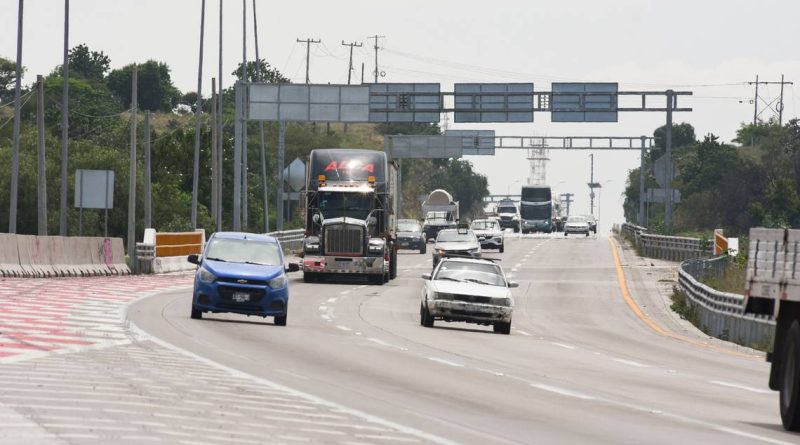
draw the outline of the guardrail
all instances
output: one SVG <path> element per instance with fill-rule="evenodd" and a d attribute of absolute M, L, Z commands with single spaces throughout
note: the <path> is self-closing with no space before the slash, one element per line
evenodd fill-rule
<path fill-rule="evenodd" d="M 273 236 L 278 239 L 285 253 L 292 252 L 299 252 L 302 248 L 305 231 L 304 229 L 296 229 L 292 230 L 269 232 L 268 235 Z"/>
<path fill-rule="evenodd" d="M 722 256 L 710 259 L 691 259 L 682 262 L 679 269 L 679 289 L 687 299 L 689 305 L 695 313 L 694 322 L 706 333 L 717 338 L 734 342 L 745 346 L 763 349 L 771 345 L 775 330 L 775 321 L 768 318 L 744 314 L 744 295 L 718 291 L 702 283 L 711 273 L 718 278 L 730 264 L 730 257 Z"/>
<path fill-rule="evenodd" d="M 711 246 L 703 240 L 695 238 L 670 236 L 650 234 L 646 228 L 632 224 L 624 223 L 620 229 L 621 234 L 633 243 L 634 247 L 636 247 L 641 256 L 662 259 L 672 261 L 684 261 L 688 259 L 697 258 L 708 257 L 712 255 Z"/>

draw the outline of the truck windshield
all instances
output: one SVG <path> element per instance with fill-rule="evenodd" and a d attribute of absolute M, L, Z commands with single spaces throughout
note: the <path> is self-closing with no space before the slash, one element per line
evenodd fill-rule
<path fill-rule="evenodd" d="M 410 222 L 405 222 L 401 223 L 398 223 L 398 231 L 401 232 L 420 232 L 421 230 L 419 223 L 414 222 L 408 223 Z"/>
<path fill-rule="evenodd" d="M 426 218 L 428 220 L 433 220 L 446 221 L 450 219 L 449 214 L 449 212 L 439 211 L 431 211 L 433 212 L 428 212 Z"/>
<path fill-rule="evenodd" d="M 347 193 L 343 192 L 321 192 L 319 198 L 319 208 L 323 215 L 327 219 L 341 217 L 345 216 L 363 220 L 367 218 L 368 214 L 374 209 L 374 199 L 373 195 L 368 193 L 352 192 Z"/>
<path fill-rule="evenodd" d="M 471 225 L 471 229 L 476 230 L 484 230 L 499 229 L 497 221 L 487 220 L 478 220 L 473 222 Z"/>
<path fill-rule="evenodd" d="M 498 214 L 503 213 L 516 213 L 516 207 L 510 206 L 502 206 L 504 207 L 499 207 L 497 208 L 497 212 Z"/>

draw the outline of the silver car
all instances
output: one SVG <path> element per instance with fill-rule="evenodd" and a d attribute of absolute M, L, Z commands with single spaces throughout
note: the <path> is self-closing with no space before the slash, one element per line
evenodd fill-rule
<path fill-rule="evenodd" d="M 588 238 L 590 231 L 590 226 L 589 222 L 586 217 L 582 216 L 569 216 L 565 224 L 564 229 L 564 235 L 567 236 L 570 234 L 585 234 Z"/>
<path fill-rule="evenodd" d="M 456 229 L 445 229 L 440 231 L 437 235 L 432 255 L 433 267 L 437 265 L 443 256 L 447 254 L 452 254 L 461 255 L 467 257 L 481 257 L 481 246 L 474 232 L 464 227 L 460 227 Z"/>
<path fill-rule="evenodd" d="M 509 282 L 500 266 L 489 260 L 445 257 L 431 274 L 423 274 L 424 283 L 420 308 L 420 324 L 425 327 L 433 327 L 436 319 L 451 322 L 456 321 L 486 325 L 492 325 L 495 333 L 510 334 L 514 302 L 510 289 L 519 286 L 514 282 Z"/>
<path fill-rule="evenodd" d="M 498 221 L 491 219 L 477 219 L 472 222 L 470 227 L 477 237 L 482 249 L 497 249 L 500 253 L 504 253 L 504 238 L 503 231 Z"/>

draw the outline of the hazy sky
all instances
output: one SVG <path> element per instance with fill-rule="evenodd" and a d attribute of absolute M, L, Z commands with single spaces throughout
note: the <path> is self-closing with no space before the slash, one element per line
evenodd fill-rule
<path fill-rule="evenodd" d="M 360 81 L 361 63 L 365 61 L 367 82 L 374 67 L 374 55 L 368 35 L 386 35 L 380 42 L 380 65 L 386 82 L 440 82 L 444 91 L 451 91 L 453 82 L 534 82 L 536 90 L 549 90 L 552 81 L 619 81 L 621 90 L 691 90 L 696 95 L 682 104 L 693 107 L 695 112 L 675 115 L 676 122 L 686 121 L 695 126 L 698 136 L 713 132 L 729 142 L 741 122 L 753 120 L 752 87 L 745 84 L 759 74 L 762 80 L 778 81 L 783 73 L 787 80 L 800 82 L 797 20 L 800 15 L 800 1 L 713 1 L 577 0 L 567 1 L 383 0 L 326 0 L 273 2 L 257 0 L 261 56 L 296 82 L 304 82 L 305 48 L 294 39 L 323 39 L 311 52 L 311 81 L 318 83 L 345 83 L 347 78 L 347 48 L 340 45 L 342 40 L 364 42 L 364 47 L 355 51 L 356 81 Z M 176 86 L 186 92 L 196 90 L 201 0 L 71 0 L 71 47 L 81 43 L 110 55 L 113 69 L 132 62 L 153 59 L 169 63 Z M 47 74 L 61 59 L 63 32 L 63 2 L 54 0 L 26 0 L 25 5 L 23 64 L 28 70 L 24 81 L 29 84 L 38 73 Z M 665 121 L 662 113 L 622 113 L 618 123 L 590 124 L 551 123 L 543 112 L 530 124 L 449 125 L 453 128 L 495 129 L 501 135 L 602 136 L 646 136 Z M 639 152 L 595 152 L 595 181 L 606 182 L 601 197 L 601 217 L 605 226 L 622 219 L 621 196 L 628 170 L 639 165 Z M 547 181 L 560 191 L 576 193 L 575 209 L 588 212 L 589 152 L 551 151 Z M 526 181 L 529 170 L 524 151 L 502 150 L 494 157 L 471 158 L 478 170 L 488 176 L 492 193 L 507 193 Z M 242 0 L 224 0 L 224 85 L 231 85 L 233 70 L 242 57 Z M 217 73 L 219 0 L 208 0 L 207 11 L 204 93 Z M 3 0 L 0 21 L 0 56 L 15 58 L 17 0 Z M 785 117 L 798 116 L 798 87 L 788 86 L 785 92 Z M 248 57 L 254 58 L 251 0 L 247 0 Z M 778 95 L 777 86 L 761 88 L 770 99 Z"/>

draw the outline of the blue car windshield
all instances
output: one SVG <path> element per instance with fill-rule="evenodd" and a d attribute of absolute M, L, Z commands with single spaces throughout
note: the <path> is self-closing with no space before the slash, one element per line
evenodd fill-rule
<path fill-rule="evenodd" d="M 279 244 L 252 240 L 234 239 L 216 238 L 211 240 L 206 249 L 206 259 L 236 263 L 246 263 L 273 266 L 282 264 L 280 249 L 278 245 Z"/>

